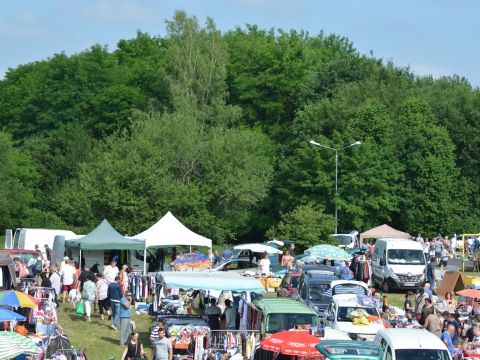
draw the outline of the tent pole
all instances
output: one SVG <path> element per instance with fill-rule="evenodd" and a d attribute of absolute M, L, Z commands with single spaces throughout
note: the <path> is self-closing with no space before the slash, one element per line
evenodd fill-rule
<path fill-rule="evenodd" d="M 144 253 L 144 275 L 148 274 L 147 273 L 146 266 L 146 254 L 147 248 L 145 244 Z"/>
<path fill-rule="evenodd" d="M 82 251 L 80 247 L 79 255 L 80 253 L 79 258 L 79 266 L 81 272 L 82 266 L 82 262 L 81 264 L 82 256 Z"/>

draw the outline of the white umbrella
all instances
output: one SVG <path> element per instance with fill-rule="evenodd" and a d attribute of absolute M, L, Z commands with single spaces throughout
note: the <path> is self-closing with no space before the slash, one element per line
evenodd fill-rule
<path fill-rule="evenodd" d="M 274 244 L 278 246 L 284 246 L 284 242 L 279 240 L 273 239 L 275 240 L 271 240 L 266 243 L 269 244 Z"/>
<path fill-rule="evenodd" d="M 265 252 L 269 254 L 282 254 L 282 251 L 271 246 L 269 246 L 264 244 L 256 243 L 252 243 L 250 244 L 244 244 L 238 245 L 233 248 L 236 250 L 249 250 L 253 252 L 259 253 L 263 253 Z"/>

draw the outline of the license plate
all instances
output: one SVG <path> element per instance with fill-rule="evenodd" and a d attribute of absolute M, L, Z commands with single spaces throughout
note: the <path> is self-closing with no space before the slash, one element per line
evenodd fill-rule
<path fill-rule="evenodd" d="M 408 287 L 412 287 L 416 285 L 413 283 L 404 283 L 404 286 Z"/>

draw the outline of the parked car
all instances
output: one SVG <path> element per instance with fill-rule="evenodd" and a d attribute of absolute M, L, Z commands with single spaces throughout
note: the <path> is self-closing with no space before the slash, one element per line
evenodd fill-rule
<path fill-rule="evenodd" d="M 284 275 L 284 276 L 281 283 L 279 288 L 277 291 L 277 296 L 282 297 L 287 297 L 294 298 L 298 295 L 297 294 L 298 285 L 301 274 L 300 272 L 289 272 Z"/>
<path fill-rule="evenodd" d="M 330 303 L 331 301 L 331 297 L 324 294 L 330 289 L 332 281 L 338 280 L 338 277 L 334 275 L 334 273 L 330 271 L 320 270 L 310 270 L 303 273 L 299 280 L 298 291 L 298 298 L 301 302 L 310 307 L 319 315 L 321 316 Z"/>
<path fill-rule="evenodd" d="M 317 314 L 309 307 L 293 299 L 277 298 L 265 298 L 261 299 L 253 300 L 253 304 L 257 309 L 261 310 L 261 333 L 262 337 L 271 334 L 281 331 L 295 328 L 296 325 L 316 325 L 319 321 Z"/>
<path fill-rule="evenodd" d="M 441 341 L 439 337 L 434 334 L 423 329 L 415 329 L 393 328 L 380 330 L 374 339 L 374 343 L 380 346 L 381 355 L 382 359 L 401 360 L 407 359 L 410 360 L 423 360 L 427 359 L 444 360 L 450 360 L 452 359 L 446 345 Z"/>
<path fill-rule="evenodd" d="M 258 264 L 254 263 L 247 259 L 233 258 L 234 259 L 229 259 L 219 264 L 212 267 L 212 271 L 228 271 L 239 272 L 252 271 L 256 272 L 258 269 Z"/>
<path fill-rule="evenodd" d="M 326 311 L 325 311 L 323 320 L 325 325 L 348 333 L 352 340 L 362 340 L 373 341 L 378 331 L 385 328 L 384 324 L 376 307 L 374 306 L 365 306 L 358 301 L 357 295 L 351 294 L 342 294 L 338 295 L 333 295 L 332 300 Z M 365 324 L 355 324 L 351 318 L 352 312 L 359 310 L 368 314 L 368 317 L 376 317 Z"/>

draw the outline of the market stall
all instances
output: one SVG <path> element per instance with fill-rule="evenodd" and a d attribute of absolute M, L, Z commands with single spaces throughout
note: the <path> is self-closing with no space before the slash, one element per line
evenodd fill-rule
<path fill-rule="evenodd" d="M 258 342 L 260 333 L 258 330 L 248 330 L 242 327 L 242 330 L 212 329 L 208 326 L 206 319 L 198 316 L 184 315 L 159 315 L 154 326 L 158 326 L 158 322 L 163 322 L 168 334 L 172 340 L 176 354 L 181 359 L 215 358 L 225 353 L 242 358 L 247 357 Z M 164 289 L 177 289 L 201 291 L 215 295 L 220 300 L 224 295 L 233 292 L 260 293 L 264 291 L 259 279 L 243 276 L 233 273 L 212 272 L 206 271 L 160 272 L 156 276 L 158 282 Z M 243 319 L 248 322 L 248 305 Z"/>

